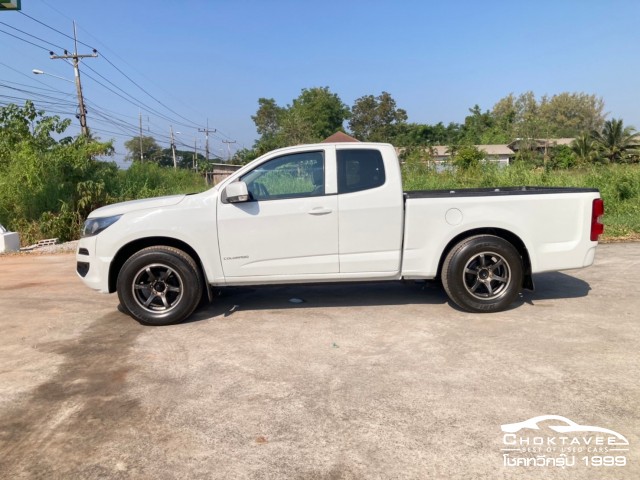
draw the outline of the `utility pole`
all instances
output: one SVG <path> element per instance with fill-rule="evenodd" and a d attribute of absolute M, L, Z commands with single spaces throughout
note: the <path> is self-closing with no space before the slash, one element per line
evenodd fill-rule
<path fill-rule="evenodd" d="M 235 141 L 222 140 L 222 144 L 223 143 L 227 144 L 228 154 L 227 162 L 228 160 L 228 163 L 231 159 L 231 153 L 230 144 L 234 144 L 237 142 Z"/>
<path fill-rule="evenodd" d="M 92 54 L 78 54 L 77 45 L 77 40 L 76 25 L 74 20 L 73 24 L 74 34 L 74 53 L 71 54 L 64 50 L 64 55 L 55 55 L 54 52 L 50 52 L 50 59 L 71 59 L 74 70 L 75 82 L 78 98 L 78 103 L 79 113 L 78 117 L 80 121 L 81 129 L 83 135 L 88 136 L 89 134 L 89 130 L 87 126 L 86 115 L 86 109 L 84 103 L 80 76 L 79 65 L 80 59 L 87 58 L 98 57 L 97 50 L 94 49 Z"/>
<path fill-rule="evenodd" d="M 139 112 L 139 138 L 140 154 L 140 158 L 141 164 L 144 160 L 143 151 L 143 137 L 142 124 L 142 120 L 141 109 Z"/>
<path fill-rule="evenodd" d="M 214 133 L 218 130 L 214 129 L 209 130 L 208 126 L 208 118 L 207 120 L 207 127 L 204 129 L 198 129 L 198 132 L 204 132 L 205 134 L 205 157 L 208 162 L 209 159 L 209 133 Z"/>
<path fill-rule="evenodd" d="M 197 138 L 194 138 L 194 153 L 193 158 L 192 167 L 197 173 Z"/>
<path fill-rule="evenodd" d="M 176 148 L 174 139 L 174 135 L 173 131 L 172 126 L 170 126 L 170 130 L 171 146 L 172 153 L 174 166 L 174 169 L 177 169 Z"/>

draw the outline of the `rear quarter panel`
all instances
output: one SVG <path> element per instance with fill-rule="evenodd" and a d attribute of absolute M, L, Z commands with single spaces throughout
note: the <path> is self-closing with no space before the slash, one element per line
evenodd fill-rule
<path fill-rule="evenodd" d="M 580 192 L 576 193 L 551 193 L 524 195 L 517 195 L 423 198 L 409 198 L 406 202 L 404 251 L 402 272 L 404 276 L 431 278 L 436 277 L 440 259 L 448 244 L 457 236 L 476 229 L 497 228 L 509 231 L 521 239 L 529 253 L 533 273 L 585 267 L 591 264 L 597 242 L 590 241 L 591 208 L 593 199 L 599 198 L 599 192 Z"/>

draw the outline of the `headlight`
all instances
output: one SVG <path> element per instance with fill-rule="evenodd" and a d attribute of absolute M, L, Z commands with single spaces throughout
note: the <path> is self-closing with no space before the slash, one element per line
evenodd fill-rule
<path fill-rule="evenodd" d="M 96 218 L 91 218 L 86 220 L 82 232 L 82 237 L 88 237 L 93 236 L 101 232 L 117 221 L 121 216 L 120 214 L 115 216 Z"/>

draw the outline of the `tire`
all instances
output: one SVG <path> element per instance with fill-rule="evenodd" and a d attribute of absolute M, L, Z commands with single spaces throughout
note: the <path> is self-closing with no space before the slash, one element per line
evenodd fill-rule
<path fill-rule="evenodd" d="M 118 275 L 116 289 L 121 305 L 128 314 L 142 323 L 150 325 L 167 325 L 181 322 L 190 316 L 200 302 L 203 295 L 203 283 L 200 271 L 194 260 L 184 252 L 176 248 L 165 246 L 156 246 L 143 249 L 131 256 L 123 265 Z"/>
<path fill-rule="evenodd" d="M 523 263 L 520 254 L 512 244 L 502 238 L 490 235 L 477 235 L 466 239 L 457 244 L 447 255 L 442 268 L 441 277 L 443 286 L 450 300 L 464 310 L 476 313 L 485 313 L 502 311 L 509 307 L 514 301 L 521 290 L 523 279 Z"/>

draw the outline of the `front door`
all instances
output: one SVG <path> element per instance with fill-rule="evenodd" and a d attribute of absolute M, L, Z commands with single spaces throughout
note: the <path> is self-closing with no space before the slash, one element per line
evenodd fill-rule
<path fill-rule="evenodd" d="M 252 200 L 244 203 L 225 203 L 219 200 L 218 209 L 218 229 L 220 253 L 225 277 L 230 280 L 236 278 L 273 276 L 294 279 L 296 275 L 335 274 L 339 272 L 338 242 L 338 207 L 336 195 L 325 195 L 325 174 L 327 170 L 324 150 L 278 156 L 259 165 L 241 178 L 247 185 Z"/>

